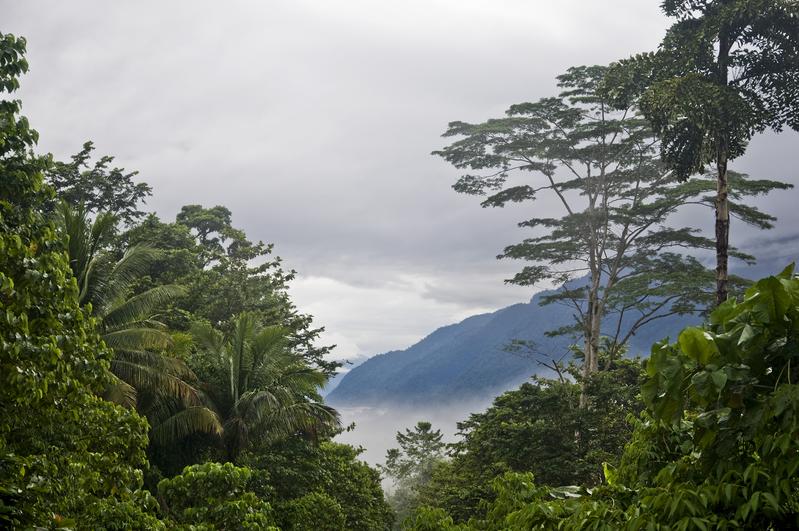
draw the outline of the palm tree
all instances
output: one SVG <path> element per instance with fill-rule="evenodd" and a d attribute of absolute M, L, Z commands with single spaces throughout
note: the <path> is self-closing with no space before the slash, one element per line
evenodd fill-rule
<path fill-rule="evenodd" d="M 207 324 L 196 324 L 193 330 L 198 345 L 220 365 L 226 368 L 224 382 L 220 380 L 213 395 L 222 414 L 225 444 L 229 459 L 233 460 L 256 439 L 263 441 L 303 433 L 315 437 L 322 433 L 340 428 L 340 419 L 337 411 L 323 403 L 317 391 L 326 382 L 327 376 L 321 371 L 310 366 L 299 356 L 287 348 L 287 331 L 280 326 L 261 326 L 253 313 L 242 313 L 234 321 L 232 331 L 227 337 Z"/>
<path fill-rule="evenodd" d="M 191 384 L 198 379 L 181 359 L 163 354 L 175 345 L 165 324 L 159 320 L 161 310 L 185 291 L 182 287 L 173 285 L 158 286 L 131 296 L 134 285 L 161 252 L 151 247 L 140 245 L 127 249 L 119 260 L 114 260 L 106 250 L 116 232 L 116 218 L 108 213 L 100 213 L 91 222 L 88 211 L 81 205 L 74 208 L 63 202 L 58 209 L 58 216 L 73 273 L 78 283 L 80 304 L 88 309 L 97 320 L 101 336 L 114 355 L 111 361 L 111 385 L 107 386 L 105 396 L 108 400 L 130 407 L 136 407 L 149 418 L 152 429 L 151 438 L 157 442 L 170 443 L 196 431 L 221 435 L 221 423 L 211 408 L 206 407 L 207 398 Z M 141 391 L 147 393 L 147 400 L 140 400 Z"/>

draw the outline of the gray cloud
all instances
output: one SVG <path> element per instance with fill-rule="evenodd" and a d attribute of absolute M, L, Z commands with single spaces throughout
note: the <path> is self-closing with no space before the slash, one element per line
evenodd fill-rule
<path fill-rule="evenodd" d="M 554 77 L 571 65 L 601 63 L 656 47 L 666 25 L 655 0 L 529 2 L 520 0 L 487 0 L 199 2 L 0 1 L 4 17 L 2 31 L 28 36 L 31 72 L 23 81 L 24 110 L 42 136 L 40 148 L 62 158 L 77 151 L 85 139 L 95 140 L 99 152 L 116 155 L 118 164 L 138 171 L 156 190 L 149 207 L 170 219 L 184 203 L 226 204 L 251 237 L 276 243 L 277 252 L 301 273 L 294 289 L 298 304 L 330 329 L 329 339 L 341 344 L 340 356 L 362 355 L 405 346 L 437 327 L 474 313 L 529 299 L 530 291 L 502 285 L 518 264 L 493 260 L 502 247 L 523 237 L 514 222 L 523 217 L 518 209 L 482 210 L 474 198 L 458 196 L 450 189 L 458 171 L 428 154 L 445 143 L 439 136 L 450 120 L 480 120 L 500 114 L 510 104 L 554 94 Z M 754 175 L 796 179 L 791 156 L 798 137 L 788 134 L 757 139 L 740 166 Z M 793 193 L 767 199 L 789 232 L 797 219 Z M 732 233 L 741 246 L 754 245 L 762 237 L 748 230 Z M 710 228 L 709 212 L 705 218 L 685 221 Z"/>

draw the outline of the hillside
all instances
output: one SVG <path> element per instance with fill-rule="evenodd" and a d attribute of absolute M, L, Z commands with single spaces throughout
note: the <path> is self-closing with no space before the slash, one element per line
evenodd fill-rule
<path fill-rule="evenodd" d="M 570 323 L 572 318 L 569 308 L 556 304 L 540 307 L 540 300 L 547 293 L 539 293 L 530 302 L 516 304 L 491 313 L 472 316 L 458 323 L 440 328 L 406 350 L 392 351 L 372 357 L 346 374 L 326 398 L 329 404 L 340 406 L 422 405 L 488 398 L 516 386 L 529 377 L 544 370 L 535 360 L 506 352 L 503 347 L 515 339 L 532 340 L 543 352 L 563 353 L 571 341 L 568 337 L 548 338 L 545 332 Z M 699 320 L 690 316 L 663 318 L 643 328 L 630 343 L 631 354 L 647 354 L 653 342 L 667 336 L 674 337 L 684 326 Z"/>

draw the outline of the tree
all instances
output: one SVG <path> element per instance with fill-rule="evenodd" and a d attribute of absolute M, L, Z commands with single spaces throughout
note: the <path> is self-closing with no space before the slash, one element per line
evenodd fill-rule
<path fill-rule="evenodd" d="M 509 203 L 530 202 L 546 194 L 555 201 L 550 208 L 559 213 L 553 217 L 533 217 L 518 224 L 535 233 L 518 244 L 508 246 L 500 256 L 531 262 L 507 282 L 530 286 L 546 281 L 567 285 L 544 301 L 569 304 L 575 312 L 575 325 L 553 333 L 575 333 L 584 340 L 583 377 L 597 371 L 601 335 L 610 335 L 618 349 L 641 327 L 665 316 L 701 311 L 712 299 L 712 275 L 693 257 L 678 253 L 682 249 L 713 249 L 713 242 L 693 229 L 668 227 L 669 217 L 689 202 L 712 207 L 708 194 L 713 183 L 709 179 L 676 184 L 656 158 L 656 142 L 648 125 L 632 104 L 622 110 L 614 110 L 603 86 L 606 67 L 573 67 L 559 78 L 560 96 L 512 106 L 505 117 L 478 124 L 452 122 L 444 136 L 463 137 L 436 153 L 457 167 L 481 172 L 462 176 L 453 187 L 457 192 L 486 196 L 482 207 L 502 207 Z M 735 176 L 736 193 L 740 197 L 764 193 L 782 185 L 769 181 L 750 181 L 743 175 Z M 755 209 L 741 206 L 738 211 L 745 222 L 765 228 L 775 219 Z"/>
<path fill-rule="evenodd" d="M 328 375 L 334 374 L 341 363 L 325 359 L 334 346 L 320 346 L 315 344 L 324 328 L 314 328 L 312 316 L 298 312 L 288 293 L 288 283 L 295 277 L 295 271 L 284 271 L 280 257 L 273 255 L 273 246 L 250 241 L 243 231 L 232 226 L 229 209 L 219 206 L 208 209 L 189 204 L 182 209 L 175 223 L 163 223 L 154 215 L 148 216 L 141 225 L 132 228 L 122 235 L 121 241 L 130 246 L 145 244 L 162 250 L 161 257 L 153 262 L 146 276 L 140 280 L 139 290 L 145 290 L 154 286 L 173 283 L 185 286 L 189 294 L 176 305 L 180 313 L 172 316 L 172 324 L 179 329 L 188 329 L 194 320 L 205 320 L 226 333 L 231 331 L 235 316 L 245 312 L 257 314 L 263 322 L 284 327 L 288 331 L 287 340 L 291 349 L 300 354 L 309 364 L 319 367 Z"/>
<path fill-rule="evenodd" d="M 49 167 L 46 173 L 47 181 L 55 188 L 58 198 L 71 205 L 83 205 L 90 213 L 97 214 L 103 212 L 110 213 L 126 225 L 130 225 L 142 218 L 145 213 L 138 207 L 153 191 L 147 183 L 136 183 L 132 180 L 139 172 L 126 172 L 122 168 L 108 168 L 115 158 L 108 156 L 101 157 L 91 168 L 88 162 L 95 147 L 91 141 L 87 141 L 80 152 L 72 157 L 70 162 L 56 162 Z"/>
<path fill-rule="evenodd" d="M 312 501 L 324 503 L 315 493 L 320 493 L 335 501 L 344 513 L 345 523 L 340 529 L 371 531 L 390 529 L 394 518 L 391 508 L 385 500 L 379 472 L 360 459 L 363 449 L 326 440 L 317 443 L 300 437 L 293 437 L 274 441 L 260 441 L 240 457 L 242 464 L 265 474 L 264 485 L 253 490 L 260 496 L 272 500 L 279 526 L 284 529 L 293 529 L 296 521 Z M 329 521 L 334 519 L 336 515 L 332 513 Z"/>
<path fill-rule="evenodd" d="M 799 76 L 799 7 L 794 0 L 665 0 L 661 5 L 667 16 L 676 18 L 657 52 L 639 55 L 616 64 L 609 83 L 621 103 L 626 106 L 632 98 L 640 97 L 640 107 L 661 139 L 661 157 L 680 180 L 703 171 L 712 163 L 716 170 L 715 224 L 716 248 L 716 305 L 728 298 L 728 266 L 730 214 L 740 214 L 743 204 L 736 209 L 729 199 L 734 188 L 729 179 L 728 162 L 742 155 L 753 135 L 768 128 L 779 131 L 786 126 L 799 131 L 799 99 L 796 92 Z"/>
<path fill-rule="evenodd" d="M 284 437 L 300 432 L 314 435 L 339 428 L 339 414 L 323 403 L 317 391 L 327 379 L 324 373 L 307 365 L 302 358 L 287 348 L 286 331 L 278 326 L 262 327 L 254 314 L 243 313 L 235 319 L 232 332 L 226 336 L 209 325 L 198 324 L 193 330 L 199 346 L 205 351 L 206 358 L 194 362 L 200 364 L 205 363 L 206 382 L 215 387 L 210 393 L 222 415 L 228 460 L 233 460 L 250 445 L 252 439 Z M 226 378 L 218 377 L 224 373 Z"/>
<path fill-rule="evenodd" d="M 38 135 L 20 115 L 20 101 L 3 98 L 0 102 L 0 324 L 0 527 L 18 529 L 76 527 L 117 529 L 113 516 L 127 514 L 127 529 L 162 529 L 154 514 L 155 500 L 140 488 L 143 482 L 141 468 L 146 467 L 146 421 L 134 412 L 104 401 L 98 395 L 107 379 L 110 354 L 97 333 L 94 320 L 78 304 L 78 289 L 54 226 L 41 213 L 54 194 L 42 178 L 51 160 L 32 153 Z M 0 33 L 0 92 L 11 93 L 19 87 L 18 77 L 27 71 L 24 39 Z"/>
<path fill-rule="evenodd" d="M 400 524 L 412 511 L 418 504 L 418 490 L 426 485 L 430 481 L 434 466 L 444 458 L 444 450 L 446 445 L 442 440 L 441 430 L 433 430 L 431 422 L 419 421 L 412 430 L 406 428 L 405 433 L 397 432 L 396 438 L 399 448 L 392 448 L 387 451 L 385 465 L 379 468 L 394 482 L 394 491 L 390 497 L 389 501 L 397 514 L 397 523 Z"/>

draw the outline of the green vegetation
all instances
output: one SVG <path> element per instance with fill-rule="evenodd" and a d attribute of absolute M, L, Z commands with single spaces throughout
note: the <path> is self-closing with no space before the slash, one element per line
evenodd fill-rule
<path fill-rule="evenodd" d="M 728 276 L 727 257 L 753 258 L 729 246 L 729 216 L 759 228 L 771 228 L 777 220 L 753 206 L 750 198 L 792 186 L 733 173 L 728 166 L 758 131 L 799 126 L 799 7 L 795 0 L 665 0 L 662 9 L 676 20 L 659 50 L 609 66 L 575 67 L 559 77 L 560 96 L 512 106 L 505 117 L 478 124 L 452 122 L 445 136 L 461 137 L 436 153 L 459 168 L 482 173 L 460 177 L 456 191 L 486 197 L 482 206 L 498 207 L 551 193 L 561 213 L 551 218 L 533 217 L 518 224 L 533 234 L 501 255 L 530 262 L 509 282 L 530 286 L 545 280 L 563 285 L 543 302 L 569 304 L 576 322 L 551 334 L 570 335 L 579 345 L 543 364 L 550 372 L 496 398 L 490 407 L 458 424 L 458 441 L 448 445 L 428 421 L 399 433 L 380 470 L 395 482 L 392 495 L 383 495 L 380 472 L 358 458 L 364 450 L 332 441 L 342 430 L 339 413 L 323 402 L 319 391 L 340 365 L 326 358 L 332 347 L 317 344 L 322 330 L 295 308 L 287 289 L 296 272 L 286 271 L 270 245 L 249 240 L 225 206 L 185 205 L 170 223 L 140 209 L 153 190 L 106 155 L 91 165 L 91 141 L 67 163 L 34 152 L 38 136 L 21 114 L 21 103 L 11 98 L 27 68 L 24 39 L 0 33 L 0 353 L 0 527 L 12 529 L 363 530 L 794 529 L 799 525 L 799 280 L 793 267 L 754 283 Z M 708 322 L 656 343 L 646 360 L 626 358 L 625 345 L 643 324 L 673 315 L 704 312 Z M 715 238 L 667 224 L 687 203 L 716 209 Z M 716 249 L 716 277 L 701 265 L 700 254 Z M 519 340 L 507 348 L 535 352 L 535 345 Z"/>
<path fill-rule="evenodd" d="M 396 437 L 399 447 L 387 450 L 385 466 L 381 467 L 386 476 L 394 481 L 394 491 L 388 500 L 396 512 L 398 525 L 406 519 L 415 508 L 422 504 L 419 498 L 419 491 L 424 488 L 430 483 L 434 468 L 443 460 L 445 445 L 442 441 L 443 436 L 439 430 L 433 430 L 432 423 L 421 421 L 411 430 L 406 428 L 405 433 L 397 432 Z"/>
<path fill-rule="evenodd" d="M 799 465 L 799 394 L 797 387 L 796 349 L 799 326 L 799 282 L 791 266 L 778 276 L 761 280 L 748 290 L 740 303 L 730 299 L 713 312 L 706 327 L 685 329 L 675 344 L 661 343 L 653 347 L 641 393 L 646 408 L 635 421 L 635 430 L 616 467 L 605 465 L 604 484 L 594 487 L 548 487 L 532 472 L 508 472 L 491 481 L 492 502 L 483 505 L 479 513 L 460 526 L 445 511 L 426 509 L 418 512 L 409 529 L 788 529 L 799 525 L 797 469 Z"/>

